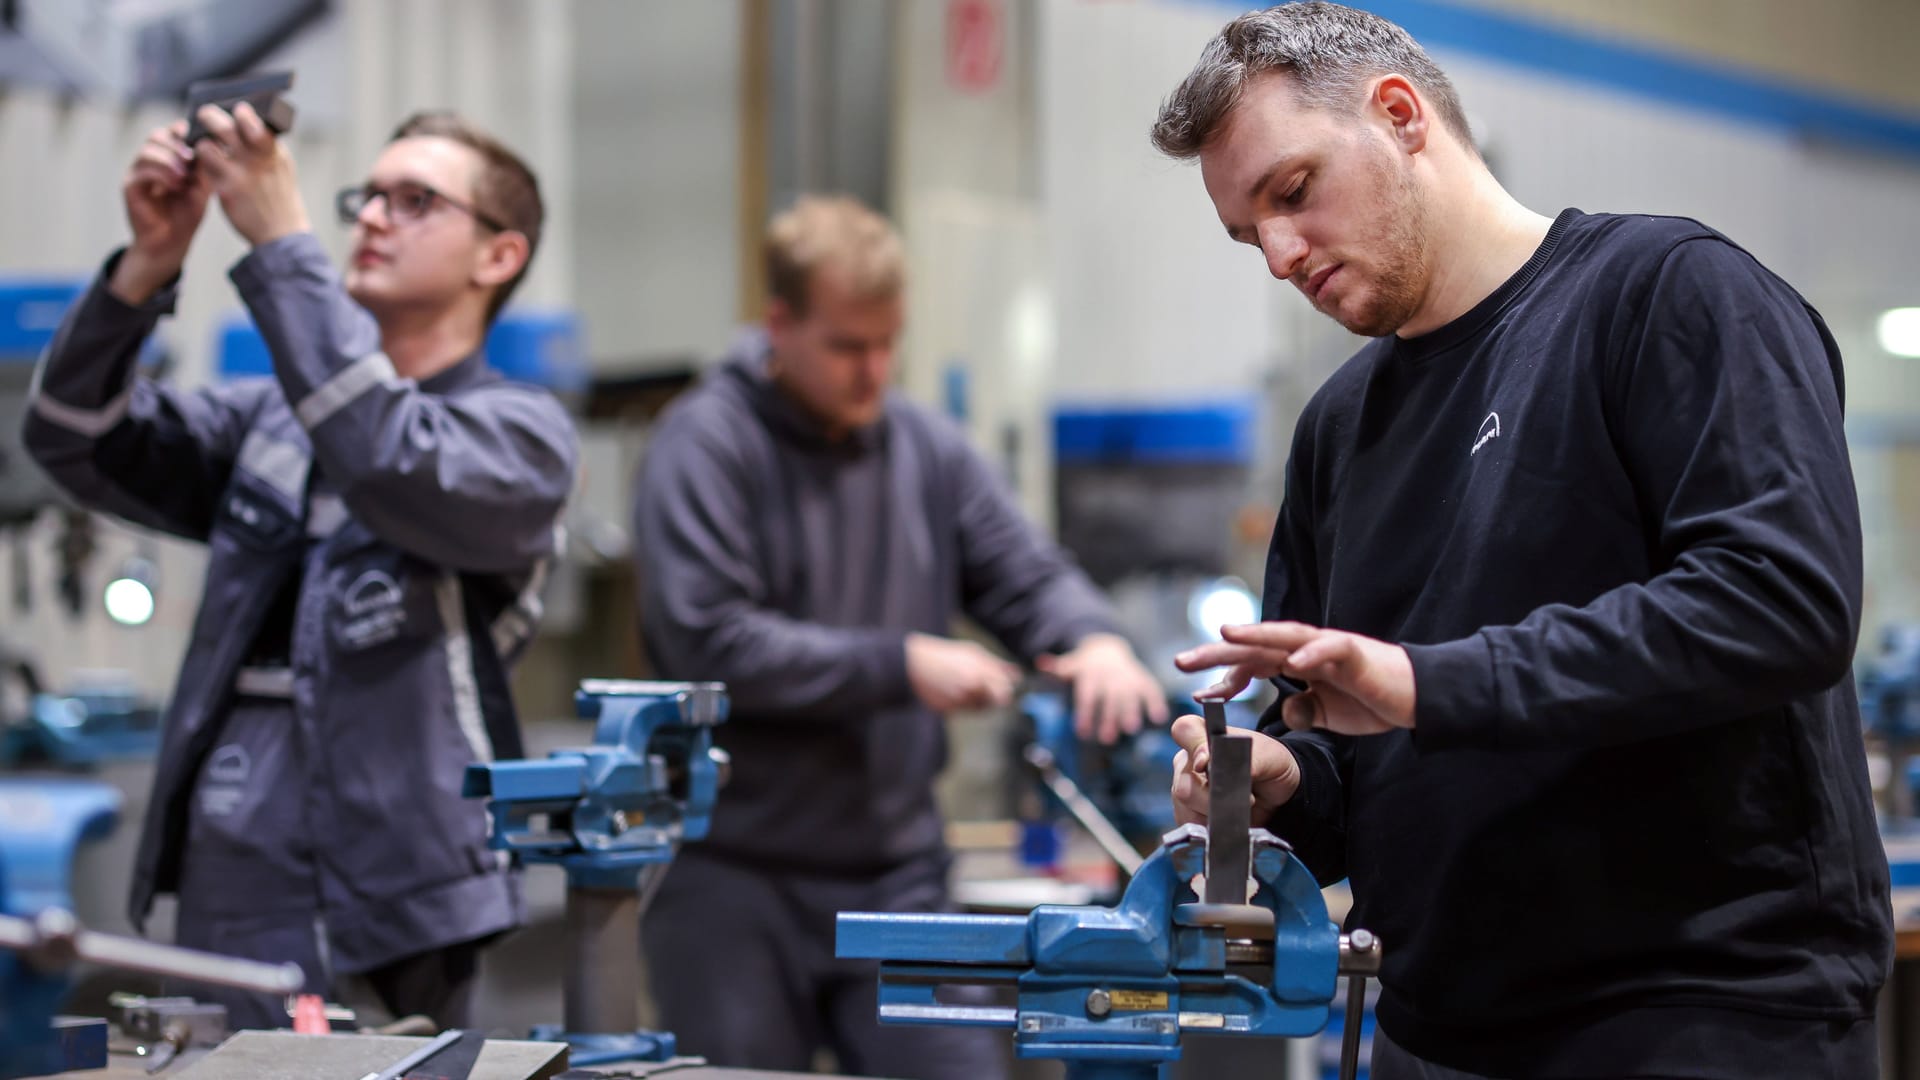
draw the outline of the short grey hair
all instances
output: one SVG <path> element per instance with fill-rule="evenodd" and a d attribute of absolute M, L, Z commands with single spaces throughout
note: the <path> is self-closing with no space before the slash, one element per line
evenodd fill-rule
<path fill-rule="evenodd" d="M 1252 78 L 1270 71 L 1285 71 L 1305 104 L 1321 109 L 1351 111 L 1364 82 L 1392 72 L 1406 76 L 1437 110 L 1444 123 L 1477 155 L 1470 128 L 1453 84 L 1420 45 L 1400 26 L 1376 15 L 1334 3 L 1311 0 L 1249 12 L 1232 20 L 1207 44 L 1193 70 L 1163 104 L 1150 135 L 1158 150 L 1179 160 L 1196 158 L 1218 133 Z"/>

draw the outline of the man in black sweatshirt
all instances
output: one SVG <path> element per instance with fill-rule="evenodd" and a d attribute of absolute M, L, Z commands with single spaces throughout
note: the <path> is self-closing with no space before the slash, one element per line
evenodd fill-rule
<path fill-rule="evenodd" d="M 1305 3 L 1246 14 L 1227 25 L 1162 109 L 1152 138 L 1169 155 L 1194 159 L 1228 235 L 1260 249 L 1271 271 L 1348 329 L 1375 337 L 1316 393 L 1298 423 L 1269 558 L 1262 621 L 1179 658 L 1186 670 L 1227 666 L 1218 693 L 1274 677 L 1284 694 L 1255 737 L 1255 817 L 1283 836 L 1323 882 L 1351 879 L 1353 924 L 1379 933 L 1385 945 L 1374 1080 L 1480 1077 L 1856 1080 L 1877 1075 L 1873 1008 L 1891 959 L 1888 871 L 1875 826 L 1850 666 L 1862 587 L 1860 524 L 1843 430 L 1841 357 L 1820 316 L 1787 285 L 1721 234 L 1685 218 L 1532 213 L 1503 191 L 1479 158 L 1449 80 L 1397 25 L 1335 4 Z M 1205 821 L 1206 745 L 1198 718 L 1182 718 L 1174 798 L 1184 819 Z"/>
<path fill-rule="evenodd" d="M 1009 704 L 1020 670 L 977 644 L 948 637 L 955 615 L 966 613 L 1018 656 L 1072 682 L 1081 735 L 1108 739 L 1167 713 L 1163 693 L 1116 631 L 1111 611 L 1086 577 L 1020 515 L 1005 485 L 955 426 L 890 389 L 894 347 L 903 319 L 904 254 L 891 224 L 851 199 L 808 197 L 774 219 L 767 234 L 767 326 L 744 334 L 725 361 L 670 410 L 651 439 L 638 483 L 635 533 L 645 645 L 663 676 L 726 682 L 733 710 L 715 738 L 732 756 L 732 778 L 718 800 L 708 838 L 680 853 L 643 925 L 655 1000 L 685 1050 L 732 1067 L 808 1070 L 817 1046 L 831 1046 L 847 1074 L 987 1080 L 998 1073 L 1004 1039 L 992 1030 L 878 1025 L 875 965 L 834 958 L 835 913 L 842 910 L 931 911 L 946 909 L 948 856 L 932 787 L 947 754 L 940 712 Z"/>

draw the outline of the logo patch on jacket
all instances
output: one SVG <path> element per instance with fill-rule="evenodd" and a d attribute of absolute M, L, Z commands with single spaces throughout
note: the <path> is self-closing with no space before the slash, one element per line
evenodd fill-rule
<path fill-rule="evenodd" d="M 230 816 L 245 797 L 247 784 L 251 773 L 251 758 L 246 748 L 238 744 L 225 744 L 214 750 L 209 757 L 196 792 L 204 815 L 216 817 Z"/>
<path fill-rule="evenodd" d="M 348 620 L 341 626 L 340 633 L 345 644 L 354 649 L 363 649 L 389 641 L 397 637 L 406 619 L 403 591 L 390 575 L 380 570 L 370 570 L 361 574 L 344 594 L 343 605 Z"/>

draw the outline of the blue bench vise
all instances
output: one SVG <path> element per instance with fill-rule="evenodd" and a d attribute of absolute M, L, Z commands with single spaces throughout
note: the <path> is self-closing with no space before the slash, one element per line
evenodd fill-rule
<path fill-rule="evenodd" d="M 1307 1037 L 1327 1027 L 1338 976 L 1377 973 L 1380 944 L 1364 929 L 1345 936 L 1329 918 L 1317 883 L 1284 842 L 1262 829 L 1249 833 L 1258 905 L 1272 914 L 1272 927 L 1210 924 L 1190 881 L 1203 871 L 1207 830 L 1189 824 L 1173 831 L 1133 877 L 1117 907 L 1041 906 L 1028 915 L 840 913 L 836 949 L 841 958 L 879 959 L 879 1017 L 882 1022 L 1012 1027 L 1017 1057 L 1064 1059 L 1068 1080 L 1148 1080 L 1168 1076 L 1166 1066 L 1179 1058 L 1182 1032 L 1271 1037 Z M 1016 1003 L 1008 1007 L 949 1005 L 936 999 L 936 988 L 970 985 L 1012 990 Z"/>
<path fill-rule="evenodd" d="M 1348 975 L 1347 1008 L 1357 1018 L 1367 976 L 1378 973 L 1381 949 L 1376 937 L 1361 928 L 1344 935 L 1329 916 L 1318 883 L 1283 840 L 1249 825 L 1251 740 L 1229 735 L 1222 702 L 1206 702 L 1210 827 L 1188 824 L 1171 831 L 1133 876 L 1116 907 L 1043 905 L 1025 916 L 946 913 L 840 913 L 837 918 L 837 956 L 879 961 L 878 1015 L 882 1022 L 1013 1028 L 1016 1057 L 1063 1059 L 1068 1080 L 1164 1080 L 1179 1054 L 1182 1032 L 1271 1037 L 1309 1037 L 1327 1027 L 1340 975 Z M 1013 996 L 1012 1006 L 948 1004 L 939 990 L 974 986 Z M 1342 1080 L 1351 1080 L 1358 1058 L 1358 1023 L 1352 1023 L 1343 1049 Z"/>
<path fill-rule="evenodd" d="M 1160 837 L 1176 825 L 1168 793 L 1173 780 L 1173 763 L 1179 748 L 1165 728 L 1149 725 L 1108 745 L 1081 740 L 1075 730 L 1071 694 L 1062 686 L 1051 689 L 1027 691 L 1018 701 L 1023 723 L 1015 728 L 1014 755 L 1031 768 L 1049 800 L 1084 828 L 1127 876 L 1135 873 L 1143 860 L 1134 843 Z M 1256 727 L 1258 713 L 1247 703 L 1233 701 L 1222 703 L 1229 727 Z M 1044 821 L 1026 821 L 1027 828 L 1054 826 L 1055 815 L 1047 815 Z"/>
<path fill-rule="evenodd" d="M 682 843 L 705 837 L 717 792 L 724 783 L 729 760 L 712 742 L 712 729 L 726 718 L 729 703 L 722 684 L 587 679 L 575 696 L 579 716 L 596 722 L 593 746 L 553 751 L 545 760 L 499 761 L 468 766 L 462 791 L 469 797 L 485 798 L 492 822 L 490 845 L 532 863 L 558 864 L 567 874 L 564 1024 L 534 1028 L 533 1038 L 568 1042 L 573 1065 L 666 1060 L 676 1053 L 672 1034 L 638 1029 L 640 918 Z"/>
<path fill-rule="evenodd" d="M 68 992 L 68 970 L 78 961 L 276 994 L 295 993 L 305 980 L 297 964 L 267 965 L 84 930 L 72 913 L 69 872 L 79 844 L 105 836 L 113 826 L 121 798 L 115 788 L 85 781 L 0 780 L 0 1078 L 35 1076 L 107 1065 L 105 1021 L 56 1020 L 55 1011 Z"/>

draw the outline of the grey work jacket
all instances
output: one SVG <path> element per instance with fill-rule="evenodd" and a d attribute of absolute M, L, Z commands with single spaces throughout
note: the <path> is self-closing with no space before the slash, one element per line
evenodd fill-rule
<path fill-rule="evenodd" d="M 500 379 L 477 354 L 422 383 L 396 376 L 371 317 L 348 298 L 316 238 L 300 233 L 259 247 L 230 273 L 273 355 L 276 376 L 188 391 L 161 385 L 135 374 L 138 347 L 174 302 L 171 287 L 136 310 L 107 292 L 112 262 L 59 329 L 38 372 L 23 436 L 31 453 L 61 487 L 86 506 L 208 545 L 204 596 L 169 709 L 134 877 L 129 913 L 140 926 L 156 893 L 178 891 L 188 805 L 204 758 L 217 743 L 237 679 L 281 590 L 296 588 L 290 644 L 292 731 L 309 774 L 305 787 L 261 812 L 305 815 L 320 889 L 316 905 L 335 970 L 348 973 L 517 926 L 524 912 L 516 878 L 487 845 L 484 806 L 459 794 L 466 765 L 520 752 L 505 670 L 537 626 L 541 578 L 561 539 L 558 521 L 574 477 L 577 443 L 569 418 L 551 394 Z"/>

